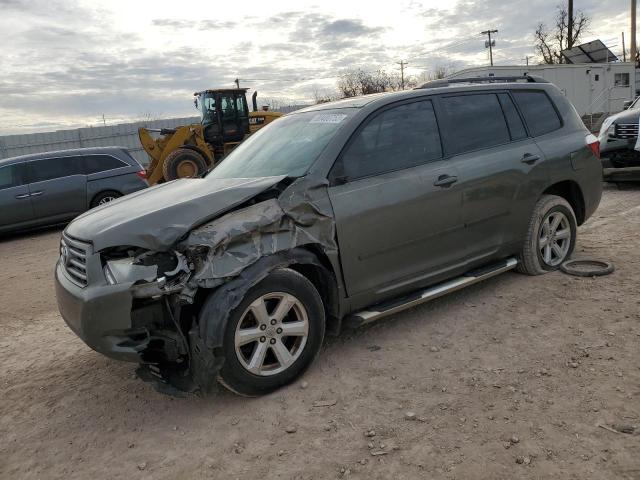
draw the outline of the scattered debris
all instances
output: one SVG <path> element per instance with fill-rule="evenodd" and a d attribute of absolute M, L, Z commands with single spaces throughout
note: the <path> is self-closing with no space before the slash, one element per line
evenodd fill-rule
<path fill-rule="evenodd" d="M 335 399 L 332 399 L 328 400 L 324 400 L 316 401 L 313 403 L 313 407 L 326 407 L 333 406 L 337 404 L 337 400 Z"/>
<path fill-rule="evenodd" d="M 416 418 L 416 413 L 411 411 L 407 411 L 405 414 L 404 418 L 411 421 L 415 420 L 417 417 Z"/>
<path fill-rule="evenodd" d="M 307 389 L 308 387 L 308 383 L 307 381 L 303 381 L 302 383 L 301 381 L 300 388 L 303 389 Z"/>
<path fill-rule="evenodd" d="M 297 431 L 297 427 L 290 425 L 285 428 L 285 432 L 290 434 L 298 432 Z"/>
<path fill-rule="evenodd" d="M 364 433 L 365 437 L 371 438 L 376 436 L 376 434 L 375 430 L 371 429 Z"/>
<path fill-rule="evenodd" d="M 145 462 L 143 462 L 139 464 L 138 463 L 137 468 L 142 471 L 146 469 L 147 465 L 147 463 Z"/>
<path fill-rule="evenodd" d="M 631 425 L 612 425 L 612 427 L 602 424 L 598 424 L 597 426 L 613 433 L 620 434 L 634 434 L 637 430 L 635 426 Z"/>
<path fill-rule="evenodd" d="M 434 352 L 438 352 L 441 350 L 436 346 L 431 346 L 430 349 L 430 351 L 436 353 Z"/>
<path fill-rule="evenodd" d="M 388 454 L 389 452 L 383 450 L 379 450 L 373 451 L 373 450 L 369 453 L 373 456 L 379 456 Z"/>
<path fill-rule="evenodd" d="M 372 345 L 367 347 L 368 350 L 374 352 L 372 351 L 377 351 L 381 349 L 381 347 L 377 345 Z"/>

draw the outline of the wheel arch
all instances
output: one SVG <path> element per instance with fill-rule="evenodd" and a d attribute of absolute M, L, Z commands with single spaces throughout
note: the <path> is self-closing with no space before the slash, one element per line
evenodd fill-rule
<path fill-rule="evenodd" d="M 322 248 L 308 245 L 279 252 L 262 258 L 246 268 L 230 281 L 211 289 L 200 288 L 196 295 L 193 308 L 186 309 L 198 320 L 189 333 L 192 362 L 192 374 L 194 379 L 204 390 L 208 390 L 215 378 L 215 370 L 221 366 L 224 359 L 222 348 L 224 333 L 232 311 L 239 305 L 246 294 L 251 288 L 265 278 L 274 270 L 282 268 L 289 268 L 303 275 L 318 289 L 324 304 L 327 322 L 326 329 L 334 331 L 340 328 L 338 313 L 339 309 L 338 288 L 334 275 L 326 256 L 313 252 Z"/>
<path fill-rule="evenodd" d="M 574 211 L 576 217 L 577 225 L 582 225 L 585 220 L 585 201 L 583 192 L 578 183 L 572 180 L 565 180 L 553 184 L 543 191 L 542 195 L 546 194 L 559 196 L 567 201 L 571 206 Z"/>
<path fill-rule="evenodd" d="M 94 193 L 91 198 L 89 202 L 89 207 L 93 209 L 95 199 L 99 196 L 106 193 L 110 193 L 112 192 L 117 194 L 121 196 L 124 196 L 125 194 L 115 188 L 103 188 Z"/>

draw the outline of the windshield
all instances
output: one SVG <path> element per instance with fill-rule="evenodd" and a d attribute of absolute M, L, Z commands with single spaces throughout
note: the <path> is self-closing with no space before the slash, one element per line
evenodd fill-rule
<path fill-rule="evenodd" d="M 201 121 L 202 124 L 205 125 L 213 123 L 217 123 L 216 114 L 215 96 L 204 92 L 199 94 L 197 98 L 196 108 L 200 111 Z"/>
<path fill-rule="evenodd" d="M 284 175 L 294 177 L 303 176 L 348 117 L 352 116 L 356 110 L 352 108 L 315 111 L 286 116 L 274 121 L 251 136 L 227 156 L 207 177 L 218 178 L 249 178 Z"/>

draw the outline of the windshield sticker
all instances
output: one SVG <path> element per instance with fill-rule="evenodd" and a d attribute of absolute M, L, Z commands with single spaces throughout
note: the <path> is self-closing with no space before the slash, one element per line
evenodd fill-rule
<path fill-rule="evenodd" d="M 314 124 L 337 124 L 342 122 L 347 116 L 346 114 L 318 114 L 311 119 L 309 123 Z"/>

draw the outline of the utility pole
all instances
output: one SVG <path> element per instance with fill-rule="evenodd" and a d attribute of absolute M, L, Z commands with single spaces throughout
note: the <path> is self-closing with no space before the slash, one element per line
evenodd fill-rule
<path fill-rule="evenodd" d="M 532 56 L 528 55 L 527 54 L 524 58 L 526 62 L 526 65 L 529 66 L 529 58 L 532 58 Z"/>
<path fill-rule="evenodd" d="M 620 33 L 622 33 L 622 40 L 623 58 L 623 62 L 626 62 L 626 53 L 625 40 L 624 31 Z"/>
<path fill-rule="evenodd" d="M 240 78 L 237 78 L 233 81 L 235 82 L 238 89 L 240 88 L 239 79 Z"/>
<path fill-rule="evenodd" d="M 567 49 L 571 49 L 573 46 L 573 27 L 574 23 L 573 22 L 574 18 L 573 11 L 573 0 L 568 0 L 568 28 L 567 45 Z"/>
<path fill-rule="evenodd" d="M 400 65 L 401 75 L 401 87 L 403 91 L 405 88 L 404 73 L 404 69 L 407 64 L 409 63 L 402 60 L 400 62 L 396 62 Z"/>
<path fill-rule="evenodd" d="M 635 64 L 636 60 L 637 45 L 636 44 L 636 0 L 631 0 L 631 32 L 630 61 Z"/>
<path fill-rule="evenodd" d="M 493 66 L 493 61 L 492 48 L 495 44 L 495 39 L 492 43 L 491 35 L 492 33 L 496 33 L 499 31 L 494 29 L 495 30 L 487 30 L 480 33 L 484 35 L 488 35 L 488 42 L 486 42 L 485 47 L 485 48 L 489 47 L 490 57 L 490 65 Z"/>

